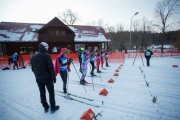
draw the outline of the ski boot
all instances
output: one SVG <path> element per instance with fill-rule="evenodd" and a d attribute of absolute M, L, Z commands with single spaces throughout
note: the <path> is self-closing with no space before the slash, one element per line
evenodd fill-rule
<path fill-rule="evenodd" d="M 86 85 L 87 82 L 85 80 L 81 80 L 80 83 L 82 85 Z"/>
<path fill-rule="evenodd" d="M 48 106 L 44 108 L 44 112 L 47 113 L 49 110 L 49 104 Z"/>
<path fill-rule="evenodd" d="M 80 82 L 81 85 L 85 85 L 84 81 L 82 79 Z"/>
<path fill-rule="evenodd" d="M 59 109 L 59 106 L 58 105 L 54 107 L 51 107 L 51 113 L 53 113 Z"/>
<path fill-rule="evenodd" d="M 65 97 L 66 99 L 70 99 L 70 97 L 68 93 L 65 93 Z"/>
<path fill-rule="evenodd" d="M 90 73 L 91 75 L 91 77 L 96 76 L 94 73 Z"/>
<path fill-rule="evenodd" d="M 83 81 L 85 84 L 88 83 L 87 81 L 83 80 Z"/>

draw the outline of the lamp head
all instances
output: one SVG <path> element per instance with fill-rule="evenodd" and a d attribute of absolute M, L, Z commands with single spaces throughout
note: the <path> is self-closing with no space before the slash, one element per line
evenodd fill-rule
<path fill-rule="evenodd" d="M 136 12 L 135 15 L 136 15 L 140 12 Z"/>

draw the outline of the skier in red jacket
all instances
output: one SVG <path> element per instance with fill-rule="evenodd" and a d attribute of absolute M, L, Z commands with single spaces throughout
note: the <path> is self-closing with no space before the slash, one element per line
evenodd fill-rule
<path fill-rule="evenodd" d="M 60 52 L 60 53 L 56 59 L 55 64 L 55 72 L 56 76 L 58 74 L 60 74 L 61 78 L 63 82 L 63 88 L 65 96 L 66 97 L 68 98 L 69 96 L 67 92 L 67 87 L 66 89 L 67 84 L 68 72 L 72 71 L 70 69 L 70 65 L 73 60 L 74 59 L 70 58 L 68 59 L 67 55 L 71 52 L 66 48 L 62 48 Z"/>
<path fill-rule="evenodd" d="M 99 70 L 101 57 L 100 51 L 97 51 L 96 60 L 97 73 L 98 73 L 102 72 Z"/>
<path fill-rule="evenodd" d="M 101 64 L 101 68 L 103 68 L 104 60 L 105 54 L 104 50 L 101 50 L 101 60 L 100 58 Z"/>

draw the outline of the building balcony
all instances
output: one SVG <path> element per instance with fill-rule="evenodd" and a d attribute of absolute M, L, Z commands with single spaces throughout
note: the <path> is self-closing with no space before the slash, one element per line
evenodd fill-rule
<path fill-rule="evenodd" d="M 38 41 L 41 42 L 74 42 L 74 37 L 76 36 L 72 35 L 55 35 L 43 34 L 39 34 L 38 37 Z"/>

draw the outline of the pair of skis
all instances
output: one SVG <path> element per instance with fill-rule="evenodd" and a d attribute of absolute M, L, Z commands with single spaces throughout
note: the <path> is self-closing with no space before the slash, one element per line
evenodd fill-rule
<path fill-rule="evenodd" d="M 89 85 L 93 85 L 93 84 L 97 86 L 104 86 L 105 88 L 105 85 L 104 84 L 100 84 L 87 82 L 84 84 L 88 86 Z M 72 81 L 78 83 L 81 81 L 71 80 Z"/>
<path fill-rule="evenodd" d="M 88 101 L 92 101 L 91 102 L 95 100 L 93 99 L 92 99 L 81 96 L 70 93 L 67 94 L 71 97 L 68 97 L 69 100 L 71 100 L 84 104 L 95 107 L 101 107 L 98 105 L 96 105 L 83 101 L 84 100 Z M 62 94 L 65 94 L 61 91 L 55 90 L 57 94 L 56 95 L 66 98 L 67 97 Z M 81 100 L 79 99 L 83 99 L 83 100 Z M 59 94 L 58 95 L 58 93 L 59 93 Z"/>

